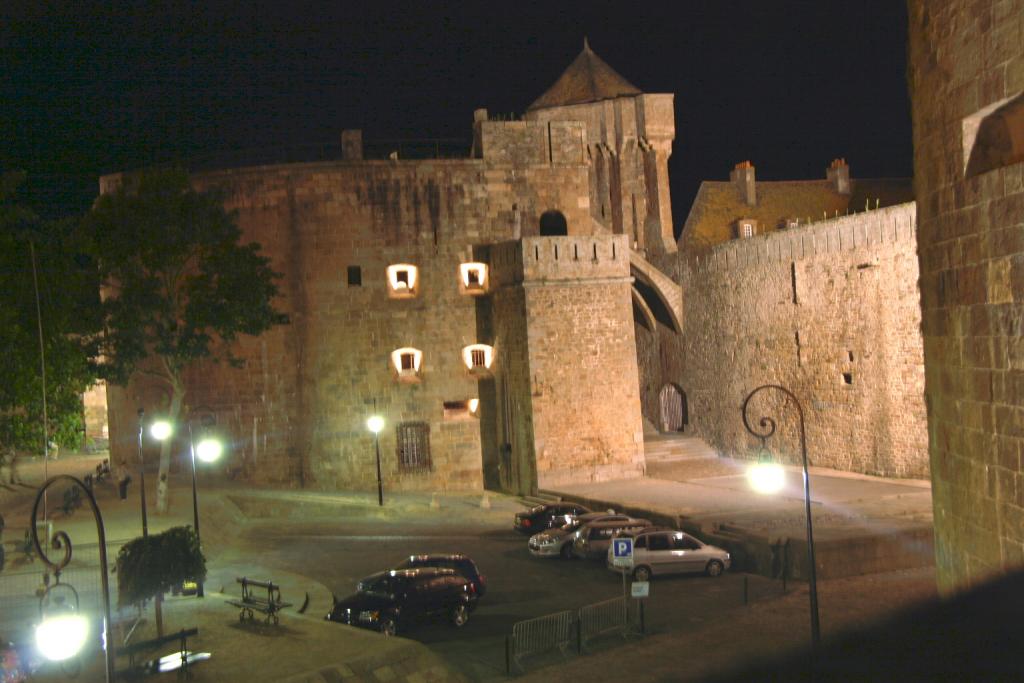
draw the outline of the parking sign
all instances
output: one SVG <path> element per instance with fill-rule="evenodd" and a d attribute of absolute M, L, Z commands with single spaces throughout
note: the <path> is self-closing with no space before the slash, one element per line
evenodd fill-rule
<path fill-rule="evenodd" d="M 633 567 L 633 538 L 625 538 L 616 538 L 612 540 L 613 556 L 613 566 L 620 567 Z"/>

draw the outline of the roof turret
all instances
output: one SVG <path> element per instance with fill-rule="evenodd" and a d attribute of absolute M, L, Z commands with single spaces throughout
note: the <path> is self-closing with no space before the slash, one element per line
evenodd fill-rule
<path fill-rule="evenodd" d="M 528 111 L 546 108 L 594 102 L 624 96 L 633 96 L 643 94 L 640 90 L 626 80 L 592 51 L 585 37 L 584 44 L 581 52 L 548 90 L 529 106 Z"/>

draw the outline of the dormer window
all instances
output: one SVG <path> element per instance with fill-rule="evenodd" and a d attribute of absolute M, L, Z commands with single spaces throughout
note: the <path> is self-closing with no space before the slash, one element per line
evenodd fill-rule
<path fill-rule="evenodd" d="M 420 380 L 420 371 L 422 360 L 422 351 L 409 347 L 394 350 L 391 355 L 392 364 L 397 374 L 399 381 L 408 382 L 416 382 Z"/>
<path fill-rule="evenodd" d="M 743 239 L 753 237 L 757 232 L 757 221 L 753 219 L 743 218 L 736 221 L 736 237 Z"/>
<path fill-rule="evenodd" d="M 462 293 L 473 295 L 484 294 L 487 290 L 488 268 L 486 264 L 476 262 L 460 263 L 460 289 Z"/>
<path fill-rule="evenodd" d="M 408 298 L 415 297 L 418 292 L 418 270 L 416 266 L 408 264 L 395 264 L 388 266 L 387 271 L 389 291 L 389 296 L 393 298 Z"/>
<path fill-rule="evenodd" d="M 464 363 L 471 374 L 487 374 L 493 361 L 493 347 L 482 344 L 474 344 L 465 347 L 462 352 L 463 359 Z"/>
<path fill-rule="evenodd" d="M 795 218 L 789 218 L 785 220 L 785 227 L 788 229 L 792 229 L 797 228 L 799 224 L 799 220 Z"/>

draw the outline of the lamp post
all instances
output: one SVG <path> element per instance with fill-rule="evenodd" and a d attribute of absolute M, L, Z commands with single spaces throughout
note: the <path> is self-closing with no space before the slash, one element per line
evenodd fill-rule
<path fill-rule="evenodd" d="M 48 488 L 56 482 L 66 481 L 78 487 L 84 492 L 94 516 L 97 530 L 102 598 L 104 614 L 105 681 L 109 683 L 114 679 L 115 667 L 114 641 L 110 630 L 111 622 L 105 531 L 101 514 L 92 491 L 80 480 L 64 474 L 47 479 L 37 492 L 33 506 L 30 524 L 31 537 L 36 553 L 55 577 L 55 584 L 48 587 L 42 599 L 59 586 L 71 587 L 67 584 L 60 584 L 60 572 L 71 562 L 72 546 L 69 535 L 63 531 L 56 532 L 51 543 L 52 547 L 63 551 L 63 557 L 55 562 L 48 557 L 40 542 L 36 525 L 39 508 Z M 76 655 L 85 643 L 87 636 L 87 622 L 79 615 L 63 615 L 56 618 L 45 618 L 36 630 L 36 638 L 42 652 L 50 659 L 65 660 Z"/>
<path fill-rule="evenodd" d="M 379 434 L 384 426 L 384 419 L 378 415 L 374 415 L 367 419 L 367 427 L 374 435 L 375 439 L 376 461 L 376 467 L 378 495 L 378 500 L 379 506 L 383 506 L 383 497 L 380 448 L 379 443 Z"/>
<path fill-rule="evenodd" d="M 197 542 L 201 548 L 201 543 L 198 504 L 196 458 L 198 454 L 200 460 L 209 463 L 216 461 L 222 455 L 223 447 L 220 441 L 211 437 L 204 437 L 197 446 L 195 445 L 191 418 L 188 422 L 192 475 L 192 489 L 194 520 L 194 527 Z M 200 580 L 197 587 L 197 597 L 204 598 L 204 584 Z"/>
<path fill-rule="evenodd" d="M 807 551 L 809 566 L 809 586 L 812 644 L 814 651 L 818 650 L 820 643 L 820 628 L 816 581 L 816 567 L 813 538 L 810 490 L 804 416 L 801 404 L 793 393 L 780 385 L 767 384 L 757 387 L 747 395 L 742 406 L 742 417 L 744 426 L 749 433 L 761 439 L 763 443 L 775 433 L 777 425 L 775 420 L 767 416 L 762 416 L 758 421 L 758 427 L 763 431 L 755 431 L 748 418 L 748 409 L 751 399 L 760 392 L 766 390 L 774 390 L 780 392 L 793 401 L 797 409 L 799 418 L 799 431 L 802 462 L 805 513 L 806 517 Z M 773 484 L 781 487 L 781 477 L 769 473 L 766 477 L 762 468 L 761 482 L 767 480 Z M 763 468 L 765 463 L 759 462 L 758 467 Z"/>

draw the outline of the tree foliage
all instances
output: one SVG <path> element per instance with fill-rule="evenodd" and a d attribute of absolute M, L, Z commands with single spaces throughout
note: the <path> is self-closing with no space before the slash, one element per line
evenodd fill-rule
<path fill-rule="evenodd" d="M 38 325 L 41 318 L 46 365 L 46 389 L 49 439 L 61 445 L 72 447 L 79 445 L 83 434 L 82 394 L 95 379 L 96 370 L 90 361 L 99 324 L 98 283 L 76 240 L 73 221 L 49 222 L 42 220 L 16 195 L 24 175 L 10 172 L 0 176 L 0 344 L 5 358 L 0 364 L 0 446 L 41 451 L 43 442 L 42 380 Z M 39 291 L 39 318 L 37 314 L 35 285 L 33 279 L 33 250 Z"/>
<path fill-rule="evenodd" d="M 241 235 L 233 214 L 226 211 L 218 194 L 194 191 L 186 174 L 176 169 L 145 172 L 115 192 L 100 196 L 83 224 L 104 290 L 103 315 L 104 331 L 100 350 L 105 377 L 123 384 L 144 358 L 159 359 L 159 372 L 173 384 L 190 361 L 211 356 L 217 349 L 231 361 L 229 344 L 242 334 L 257 335 L 286 319 L 272 307 L 279 275 L 270 268 L 268 259 L 260 254 L 259 243 L 239 244 Z"/>
<path fill-rule="evenodd" d="M 116 558 L 116 572 L 118 576 L 118 604 L 121 608 L 131 605 L 142 605 L 152 598 L 165 593 L 189 580 L 201 583 L 206 579 L 206 562 L 199 545 L 199 539 L 191 527 L 182 526 L 171 528 L 161 533 L 137 538 L 122 546 Z"/>

